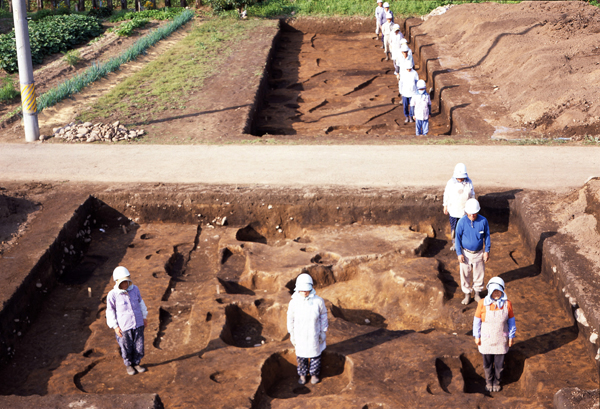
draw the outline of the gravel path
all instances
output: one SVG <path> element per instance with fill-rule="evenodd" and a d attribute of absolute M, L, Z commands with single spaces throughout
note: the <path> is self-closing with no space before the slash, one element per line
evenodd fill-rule
<path fill-rule="evenodd" d="M 39 144 L 2 144 L 0 148 L 0 179 L 7 181 L 25 181 L 138 182 L 188 183 L 290 186 L 343 186 L 388 188 L 443 186 L 450 176 L 456 162 L 464 162 L 476 186 L 490 188 L 521 188 L 563 191 L 580 186 L 591 176 L 600 176 L 600 149 L 593 147 L 481 146 L 248 146 L 241 145 L 221 146 L 161 146 L 157 145 L 133 146 L 106 146 Z"/>

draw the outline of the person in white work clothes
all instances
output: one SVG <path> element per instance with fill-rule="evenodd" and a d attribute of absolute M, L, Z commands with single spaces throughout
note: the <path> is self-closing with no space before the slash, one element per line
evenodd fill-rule
<path fill-rule="evenodd" d="M 323 299 L 317 295 L 313 287 L 312 277 L 306 273 L 302 273 L 296 278 L 295 289 L 288 307 L 287 318 L 287 328 L 290 335 L 290 339 L 295 348 L 297 359 L 297 372 L 299 376 L 298 384 L 304 385 L 307 380 L 307 375 L 311 375 L 311 383 L 316 384 L 320 381 L 321 363 L 321 355 L 326 346 L 326 333 L 328 326 L 327 309 Z"/>
<path fill-rule="evenodd" d="M 444 191 L 443 200 L 443 210 L 444 214 L 449 216 L 449 222 L 451 230 L 452 245 L 449 251 L 454 251 L 455 247 L 455 231 L 458 220 L 465 215 L 465 205 L 468 199 L 475 198 L 475 194 L 472 181 L 468 175 L 466 166 L 462 163 L 458 163 L 454 169 L 453 175 L 447 183 Z"/>

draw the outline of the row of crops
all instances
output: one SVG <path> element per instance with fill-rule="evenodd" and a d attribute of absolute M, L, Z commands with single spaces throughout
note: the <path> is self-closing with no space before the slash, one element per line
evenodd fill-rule
<path fill-rule="evenodd" d="M 103 33 L 103 29 L 98 18 L 91 15 L 73 14 L 65 14 L 63 15 L 49 15 L 43 18 L 30 20 L 28 25 L 31 48 L 32 61 L 35 65 L 42 63 L 44 56 L 67 51 L 96 37 Z M 146 10 L 139 12 L 118 13 L 108 19 L 113 22 L 124 21 L 115 31 L 118 35 L 125 36 L 130 35 L 135 28 L 142 27 L 150 20 L 165 20 L 174 18 L 182 12 L 184 8 L 172 8 L 161 10 Z M 18 67 L 15 34 L 14 30 L 6 34 L 0 35 L 0 69 L 10 73 L 18 72 Z"/>

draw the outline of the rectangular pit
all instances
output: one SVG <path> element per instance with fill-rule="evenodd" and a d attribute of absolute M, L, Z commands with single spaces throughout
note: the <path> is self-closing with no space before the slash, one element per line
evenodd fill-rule
<path fill-rule="evenodd" d="M 282 21 L 280 31 L 272 51 L 272 57 L 267 70 L 268 78 L 259 91 L 262 100 L 252 122 L 252 133 L 257 136 L 270 135 L 296 135 L 307 136 L 328 135 L 336 137 L 366 135 L 376 136 L 383 135 L 400 137 L 415 135 L 414 124 L 404 124 L 404 117 L 392 61 L 386 61 L 380 42 L 375 38 L 371 21 L 349 19 L 331 22 L 313 19 Z M 431 81 L 428 86 L 433 102 L 430 121 L 430 135 L 449 135 L 451 127 L 449 112 L 440 110 L 440 100 L 436 96 L 435 84 Z M 421 78 L 427 80 L 428 75 L 420 61 L 420 53 L 413 47 L 415 64 Z"/>
<path fill-rule="evenodd" d="M 18 318 L 21 337 L 4 330 L 3 367 L 0 371 L 3 395 L 47 396 L 50 401 L 57 395 L 91 396 L 157 393 L 165 406 L 211 407 L 205 398 L 215 397 L 215 406 L 264 408 L 292 397 L 291 403 L 302 404 L 304 394 L 291 389 L 289 341 L 286 337 L 285 313 L 292 283 L 276 281 L 294 273 L 292 257 L 273 275 L 264 267 L 254 276 L 245 275 L 247 251 L 277 260 L 296 245 L 298 260 L 309 257 L 308 267 L 317 282 L 317 292 L 328 299 L 331 324 L 327 351 L 342 361 L 308 397 L 336 398 L 342 408 L 346 399 L 362 399 L 367 406 L 376 399 L 360 388 L 368 375 L 377 380 L 388 351 L 416 347 L 413 358 L 393 357 L 400 366 L 413 362 L 437 381 L 433 384 L 388 391 L 381 380 L 373 393 L 390 408 L 405 399 L 438 404 L 451 398 L 455 404 L 471 402 L 474 396 L 485 399 L 481 383 L 481 362 L 469 332 L 475 305 L 460 306 L 456 256 L 448 250 L 448 228 L 437 191 L 414 191 L 220 188 L 198 189 L 183 186 L 139 187 L 132 189 L 96 189 L 57 233 L 60 243 L 48 253 L 59 262 L 47 270 L 31 268 L 18 288 L 20 310 L 5 308 L 0 312 L 6 325 Z M 517 343 L 507 357 L 507 383 L 503 394 L 493 396 L 495 401 L 507 406 L 539 404 L 548 407 L 556 390 L 569 385 L 593 389 L 598 375 L 589 344 L 589 328 L 579 327 L 561 298 L 532 297 L 553 292 L 562 285 L 558 276 L 548 281 L 548 271 L 539 272 L 545 256 L 531 245 L 526 223 L 519 219 L 524 212 L 509 209 L 514 193 L 481 194 L 482 213 L 492 222 L 493 257 L 486 272 L 486 280 L 499 273 L 507 281 L 509 298 L 514 302 L 518 328 Z M 396 226 L 409 235 L 423 236 L 426 250 L 414 243 L 415 255 L 384 255 L 369 271 L 388 271 L 390 261 L 397 272 L 406 256 L 415 271 L 434 274 L 408 279 L 442 289 L 442 309 L 455 313 L 420 323 L 411 318 L 402 319 L 363 282 L 359 285 L 370 296 L 359 302 L 335 292 L 352 294 L 357 288 L 353 282 L 369 272 L 358 268 L 334 269 L 345 250 L 352 253 L 352 236 L 363 234 L 361 243 L 385 244 L 363 235 L 378 230 L 374 237 L 387 237 Z M 150 368 L 147 374 L 127 378 L 116 351 L 114 337 L 105 325 L 103 296 L 111 289 L 111 270 L 120 263 L 129 266 L 150 310 L 144 363 Z M 92 240 L 77 253 L 73 263 L 60 274 L 63 243 L 85 242 L 88 237 Z M 25 256 L 27 250 L 16 245 L 0 262 L 5 263 Z M 90 236 L 77 237 L 87 220 L 94 224 Z M 331 232 L 347 232 L 343 247 Z M 341 392 L 350 380 L 357 386 L 357 392 Z M 370 282 L 386 284 L 383 275 L 375 274 Z M 448 375 L 448 368 L 461 371 L 461 379 Z M 0 396 L 0 407 L 17 398 Z M 46 295 L 35 285 L 43 278 Z M 59 192 L 65 203 L 73 192 Z M 419 378 L 408 368 L 404 376 Z M 375 363 L 371 370 L 366 356 Z M 236 392 L 223 392 L 234 385 Z M 4 352 L 9 344 L 14 354 Z"/>

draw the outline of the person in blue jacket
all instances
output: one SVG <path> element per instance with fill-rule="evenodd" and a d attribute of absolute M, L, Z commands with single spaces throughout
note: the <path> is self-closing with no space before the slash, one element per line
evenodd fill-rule
<path fill-rule="evenodd" d="M 466 305 L 470 303 L 471 292 L 474 292 L 474 298 L 477 303 L 481 299 L 480 294 L 484 287 L 485 263 L 489 260 L 489 256 L 491 243 L 490 237 L 489 224 L 486 218 L 478 214 L 480 210 L 479 202 L 476 199 L 472 198 L 465 203 L 465 210 L 466 214 L 458 221 L 456 228 L 456 238 L 455 249 L 460 265 L 460 272 L 461 288 L 465 296 L 461 303 Z"/>

